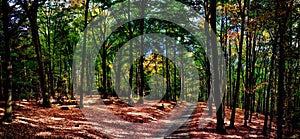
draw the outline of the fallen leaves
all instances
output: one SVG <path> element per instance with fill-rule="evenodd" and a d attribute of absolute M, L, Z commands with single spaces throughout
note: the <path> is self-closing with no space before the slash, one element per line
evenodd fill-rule
<path fill-rule="evenodd" d="M 114 127 L 122 126 L 119 122 L 124 122 L 124 120 L 128 122 L 142 123 L 155 122 L 167 116 L 169 116 L 169 120 L 172 120 L 172 116 L 175 117 L 177 113 L 179 114 L 180 110 L 173 115 L 167 115 L 177 106 L 180 109 L 184 109 L 185 103 L 165 102 L 155 102 L 146 100 L 144 104 L 134 104 L 134 107 L 130 106 L 118 99 L 109 99 L 104 101 L 106 108 L 96 107 L 98 106 L 96 101 L 91 102 L 91 108 L 96 108 L 102 111 L 110 111 L 123 120 L 115 121 L 104 121 L 102 126 L 105 126 L 105 123 L 110 126 L 106 136 L 103 131 L 97 130 L 97 123 L 87 120 L 81 110 L 75 105 L 55 105 L 51 108 L 45 108 L 37 106 L 35 101 L 29 102 L 16 102 L 13 107 L 13 117 L 14 119 L 12 123 L 2 123 L 0 127 L 0 138 L 78 138 L 109 138 L 109 134 L 114 132 Z M 252 121 L 250 124 L 248 121 L 248 126 L 243 126 L 244 116 L 244 112 L 241 108 L 236 110 L 236 116 L 235 125 L 236 129 L 226 129 L 227 134 L 223 135 L 217 133 L 215 129 L 216 125 L 216 116 L 210 117 L 201 120 L 211 121 L 203 127 L 205 128 L 199 128 L 200 120 L 201 116 L 207 112 L 206 103 L 202 102 L 198 102 L 198 107 L 195 111 L 193 116 L 191 116 L 191 120 L 186 127 L 182 127 L 177 131 L 182 130 L 188 134 L 192 138 L 265 138 L 262 134 L 264 115 L 260 114 L 253 114 Z M 225 109 L 225 117 L 224 122 L 226 127 L 229 127 L 231 110 L 227 106 Z M 273 126 L 268 138 L 276 138 L 276 123 L 272 123 Z M 155 127 L 146 127 L 142 130 L 155 130 Z M 122 136 L 122 137 L 126 137 L 128 131 L 124 130 Z M 0 107 L 0 115 L 3 115 L 4 109 Z M 62 107 L 68 107 L 69 110 L 62 110 Z M 164 109 L 158 109 L 163 105 Z M 300 137 L 297 134 L 292 137 Z"/>
<path fill-rule="evenodd" d="M 95 130 L 91 124 L 85 119 L 80 109 L 75 107 L 69 106 L 70 110 L 61 110 L 61 106 L 55 105 L 51 108 L 45 108 L 37 106 L 35 101 L 25 102 L 21 102 L 17 102 L 18 106 L 14 105 L 13 108 L 13 115 L 14 119 L 12 123 L 2 123 L 0 127 L 0 138 L 51 138 L 84 138 L 92 136 L 100 138 L 107 138 L 99 131 Z M 0 110 L 0 113 L 3 114 L 5 110 Z M 75 127 L 76 125 L 80 125 L 79 127 Z"/>

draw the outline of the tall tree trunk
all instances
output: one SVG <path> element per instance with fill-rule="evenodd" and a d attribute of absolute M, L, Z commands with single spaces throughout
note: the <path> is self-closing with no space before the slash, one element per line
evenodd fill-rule
<path fill-rule="evenodd" d="M 207 99 L 208 103 L 209 111 L 209 116 L 211 116 L 213 115 L 212 104 L 212 96 L 210 96 L 211 88 L 211 75 L 209 59 L 207 57 L 205 64 L 206 62 L 206 71 L 205 69 L 206 75 L 206 79 L 207 91 L 208 101 Z M 209 32 L 209 26 L 208 26 L 210 21 L 209 20 L 209 16 L 210 10 L 208 6 L 209 4 L 208 5 L 208 0 L 205 0 L 204 3 L 205 14 L 205 18 L 206 22 L 209 22 L 206 24 L 204 24 L 205 32 L 206 38 L 207 36 L 206 42 L 206 46 L 207 44 L 208 50 L 207 55 L 210 56 L 212 55 L 211 44 L 211 36 Z"/>
<path fill-rule="evenodd" d="M 145 58 L 143 52 L 144 54 L 144 36 L 143 36 L 145 32 L 144 33 L 145 25 L 145 19 L 141 19 L 140 22 L 140 33 L 141 37 L 140 46 L 140 57 L 138 67 L 139 70 L 138 75 L 139 79 L 138 77 L 139 84 L 138 82 L 138 89 L 139 99 L 138 103 L 143 104 L 144 102 L 144 90 L 145 84 L 144 69 L 144 65 Z M 140 13 L 143 17 L 145 14 L 145 9 L 142 7 L 145 7 L 146 1 L 141 1 L 140 3 L 142 8 L 140 8 Z"/>
<path fill-rule="evenodd" d="M 255 85 L 255 81 L 256 83 L 254 76 L 255 78 L 255 64 L 257 59 L 256 56 L 258 52 L 255 51 L 256 47 L 256 39 L 253 39 L 257 37 L 256 36 L 254 32 L 254 37 L 252 37 L 252 42 L 253 40 L 252 46 L 253 44 L 252 49 L 252 59 L 251 63 L 250 76 L 250 88 L 253 89 L 253 86 Z M 252 100 L 251 102 L 250 117 L 249 121 L 251 124 L 252 117 L 253 111 L 254 113 L 255 97 L 255 90 L 251 90 L 253 91 L 251 95 L 252 97 L 251 96 Z"/>
<path fill-rule="evenodd" d="M 247 122 L 249 115 L 250 96 L 250 83 L 249 78 L 250 78 L 249 74 L 250 70 L 250 59 L 251 51 L 250 53 L 251 48 L 251 44 L 249 43 L 250 41 L 249 42 L 250 36 L 249 38 L 249 33 L 247 33 L 247 37 L 246 41 L 247 46 L 245 47 L 247 47 L 246 52 L 246 68 L 245 79 L 246 77 L 245 90 L 247 91 L 244 91 L 245 100 L 244 107 L 245 108 L 244 115 L 244 126 L 247 126 Z"/>
<path fill-rule="evenodd" d="M 72 69 L 72 85 L 73 83 L 72 90 L 73 88 L 72 93 L 72 99 L 75 99 L 74 94 L 75 93 L 79 93 L 77 92 L 78 90 L 76 89 L 74 89 L 78 87 L 78 83 L 77 79 L 78 81 L 76 74 L 76 69 L 74 67 L 78 66 L 76 64 L 76 59 L 74 59 L 72 67 L 71 71 Z M 74 51 L 74 48 L 73 49 Z"/>
<path fill-rule="evenodd" d="M 91 95 L 89 96 L 92 97 L 92 85 L 91 87 L 92 83 L 93 79 L 92 80 L 93 76 L 93 72 L 91 72 L 92 69 L 91 68 L 92 64 L 91 66 L 90 62 L 87 62 L 87 66 L 85 67 L 87 67 L 86 72 L 87 82 L 86 80 L 87 86 L 86 84 L 87 88 L 87 94 Z M 91 59 L 91 56 L 89 55 L 86 56 L 88 57 L 86 58 Z"/>
<path fill-rule="evenodd" d="M 103 77 L 102 80 L 102 87 L 103 91 L 102 89 L 103 93 L 102 91 L 103 95 L 103 98 L 107 98 L 108 97 L 107 86 L 107 71 L 106 62 L 107 54 L 106 49 L 106 45 L 105 45 L 102 51 L 101 59 L 102 59 L 101 65 Z"/>
<path fill-rule="evenodd" d="M 53 77 L 52 62 L 51 47 L 51 39 L 50 35 L 51 37 L 50 33 L 51 35 L 50 30 L 50 22 L 49 11 L 47 11 L 47 40 L 48 54 L 49 58 L 48 56 L 48 76 L 49 88 L 49 92 L 52 96 L 54 99 L 55 95 L 54 86 L 53 82 L 54 84 Z"/>
<path fill-rule="evenodd" d="M 284 79 L 285 73 L 284 75 L 285 69 L 285 54 L 284 50 L 286 46 L 285 45 L 284 39 L 282 31 L 280 31 L 280 41 L 279 58 L 279 68 L 278 73 L 279 71 L 278 80 L 278 91 L 277 108 L 277 117 L 278 115 L 277 122 L 277 138 L 282 138 L 283 133 L 282 129 L 283 119 L 283 115 L 284 109 L 283 111 L 284 103 L 283 105 L 284 101 L 285 90 L 284 87 Z M 284 30 L 284 27 L 281 25 L 280 24 L 279 30 Z"/>
<path fill-rule="evenodd" d="M 263 131 L 263 135 L 267 136 L 267 126 L 269 111 L 269 104 L 270 92 L 272 87 L 273 81 L 273 73 L 274 63 L 274 59 L 276 54 L 277 40 L 277 36 L 274 40 L 274 44 L 272 50 L 271 62 L 270 69 L 269 81 L 267 89 L 267 94 L 265 102 L 265 115 L 264 122 Z"/>
<path fill-rule="evenodd" d="M 169 63 L 170 61 L 168 56 L 169 54 L 168 46 L 168 42 L 166 41 L 165 45 L 166 49 L 166 78 L 167 82 L 166 87 L 166 100 L 170 100 L 171 94 L 171 90 L 170 75 L 170 63 Z M 168 34 L 168 28 L 169 28 L 168 24 L 166 24 L 166 37 Z"/>
<path fill-rule="evenodd" d="M 235 116 L 237 102 L 239 98 L 240 84 L 240 79 L 242 64 L 242 53 L 243 43 L 244 33 L 245 25 L 244 27 L 245 21 L 245 6 L 242 7 L 242 4 L 240 0 L 239 2 L 239 6 L 241 17 L 242 22 L 241 25 L 241 34 L 239 42 L 238 57 L 238 63 L 237 76 L 235 89 L 234 99 L 232 110 L 230 122 L 230 127 L 233 128 L 234 128 Z M 245 3 L 244 5 L 246 5 Z M 246 1 L 245 2 L 246 4 Z"/>
<path fill-rule="evenodd" d="M 5 97 L 4 95 L 4 91 L 3 78 L 3 71 L 4 73 L 3 68 L 2 62 L 0 62 L 0 101 L 3 101 Z M 2 57 L 4 56 L 0 55 L 0 61 L 2 61 Z"/>
<path fill-rule="evenodd" d="M 173 88 L 174 86 L 173 93 L 173 99 L 171 100 L 176 101 L 177 99 L 177 82 L 176 84 L 177 80 L 176 76 L 177 74 L 177 68 L 174 62 L 174 70 L 173 74 L 174 78 L 173 79 Z M 176 59 L 176 49 L 174 49 L 173 54 L 174 55 L 174 59 Z"/>
<path fill-rule="evenodd" d="M 206 71 L 205 69 L 206 73 L 206 79 L 207 91 L 207 95 L 208 99 L 207 97 L 208 100 L 207 100 L 209 104 L 208 103 L 209 111 L 209 116 L 212 116 L 213 115 L 212 108 L 212 96 L 210 95 L 211 89 L 211 79 L 210 64 L 208 58 L 206 61 Z"/>
<path fill-rule="evenodd" d="M 143 50 L 144 44 L 144 36 L 141 36 L 141 46 L 142 46 L 140 51 L 141 55 L 138 64 L 139 62 L 138 67 L 139 70 L 138 75 L 139 75 L 138 78 L 139 84 L 138 82 L 138 86 L 139 102 L 138 100 L 139 104 L 143 104 L 144 102 L 144 87 L 145 83 L 144 70 L 144 66 L 143 64 L 145 59 L 142 53 L 143 53 L 144 49 Z M 143 32 L 144 28 L 144 25 L 142 25 L 141 29 Z M 140 23 L 143 24 L 144 24 L 144 22 Z"/>
<path fill-rule="evenodd" d="M 216 85 L 215 83 L 213 90 L 214 99 L 217 106 L 217 103 L 220 103 L 220 105 L 218 109 L 216 114 L 217 116 L 217 124 L 216 128 L 217 132 L 222 133 L 226 133 L 225 127 L 224 125 L 224 121 L 223 104 L 221 100 L 221 90 L 222 92 L 220 85 L 222 85 L 221 83 L 220 74 L 222 74 L 221 68 L 219 68 L 219 60 L 225 60 L 219 58 L 220 56 L 217 47 L 217 39 L 215 33 L 216 35 L 216 0 L 211 0 L 210 7 L 211 17 L 210 22 L 212 30 L 211 31 L 211 41 L 212 55 L 210 55 L 212 58 L 212 63 L 214 71 L 215 82 L 221 84 Z"/>
<path fill-rule="evenodd" d="M 287 31 L 287 24 L 290 14 L 290 7 L 288 7 L 293 5 L 293 1 L 282 1 L 278 0 L 277 3 L 277 8 L 276 13 L 278 12 L 280 16 L 278 21 L 279 27 L 279 47 L 280 45 L 279 52 L 279 61 L 278 66 L 279 64 L 278 70 L 279 74 L 278 75 L 278 92 L 277 107 L 278 111 L 277 116 L 278 116 L 277 121 L 277 138 L 282 138 L 283 133 L 282 128 L 283 121 L 284 107 L 285 93 L 286 95 L 285 86 L 285 72 L 286 50 L 288 45 L 287 36 L 288 38 Z M 280 13 L 283 11 L 285 11 L 284 13 Z"/>
<path fill-rule="evenodd" d="M 85 85 L 84 86 L 85 82 L 84 79 L 87 79 L 85 78 L 84 77 L 85 73 L 84 75 L 86 69 L 84 68 L 86 68 L 85 64 L 86 60 L 85 61 L 86 57 L 86 39 L 87 33 L 85 29 L 84 34 L 83 43 L 81 64 L 81 68 L 80 83 L 80 91 L 79 89 L 80 97 L 80 105 L 79 103 L 80 108 L 83 108 L 84 107 L 83 102 L 83 97 L 86 90 L 84 89 Z M 84 28 L 88 27 L 87 26 L 89 4 L 90 0 L 87 0 L 85 4 L 85 11 Z"/>
<path fill-rule="evenodd" d="M 7 122 L 12 122 L 12 67 L 11 48 L 10 42 L 11 40 L 11 35 L 9 31 L 9 21 L 10 23 L 9 16 L 9 5 L 7 0 L 2 0 L 2 10 L 3 14 L 2 18 L 3 24 L 4 45 L 4 51 L 5 51 L 3 68 L 4 72 L 4 76 L 5 80 L 4 85 L 5 107 L 5 111 L 2 121 Z"/>
<path fill-rule="evenodd" d="M 283 110 L 284 104 L 285 88 L 285 82 L 284 84 L 285 78 L 285 50 L 287 46 L 286 41 L 286 18 L 287 14 L 285 13 L 280 15 L 282 16 L 278 18 L 281 18 L 278 20 L 279 28 L 279 54 L 278 73 L 278 89 L 277 108 L 277 138 L 282 138 L 283 132 L 282 128 L 283 120 L 284 108 Z M 284 4 L 288 4 L 285 2 L 283 2 L 278 0 L 277 3 L 277 7 L 280 8 L 276 11 L 279 12 L 283 11 L 284 7 L 287 8 L 289 8 Z"/>
<path fill-rule="evenodd" d="M 229 56 L 228 61 L 229 59 L 229 66 L 228 64 L 229 70 L 228 72 L 229 76 L 228 74 L 229 78 L 229 97 L 228 95 L 230 103 L 229 104 L 230 108 L 234 107 L 233 106 L 232 97 L 232 91 L 233 93 L 232 89 L 233 91 L 232 82 L 232 59 L 231 57 L 232 53 L 231 44 L 229 44 Z M 227 18 L 226 20 L 226 25 L 227 23 Z M 227 34 L 226 37 L 227 39 Z"/>
<path fill-rule="evenodd" d="M 256 115 L 258 118 L 258 113 L 263 113 L 262 102 L 262 95 L 264 95 L 266 91 L 266 86 L 264 86 L 260 91 L 258 96 L 258 100 L 256 110 Z M 261 73 L 264 73 L 262 79 L 261 77 L 261 82 L 267 82 L 267 73 L 266 60 L 265 62 L 266 56 L 264 57 L 263 66 L 259 69 L 261 69 Z"/>
<path fill-rule="evenodd" d="M 132 94 L 133 80 L 133 65 L 130 69 L 129 78 L 129 83 L 130 87 L 129 89 L 131 90 L 128 90 L 129 94 L 128 95 L 128 104 L 132 106 L 133 106 Z M 128 23 L 129 35 L 129 39 L 132 39 L 133 35 L 131 24 L 131 14 L 130 12 L 131 8 L 131 4 L 129 0 L 128 2 L 128 18 L 129 22 Z M 128 42 L 130 43 L 129 54 L 129 62 L 132 63 L 133 63 L 133 56 L 132 52 L 133 48 L 132 49 L 133 43 L 132 41 Z"/>
<path fill-rule="evenodd" d="M 39 72 L 41 89 L 42 93 L 43 100 L 43 104 L 41 104 L 45 107 L 51 107 L 51 104 L 49 100 L 49 94 L 47 90 L 47 81 L 46 79 L 44 65 L 42 55 L 42 50 L 39 38 L 38 27 L 39 29 L 37 22 L 37 14 L 39 5 L 39 1 L 38 0 L 34 0 L 31 7 L 29 10 L 30 10 L 29 19 L 32 35 L 32 40 L 33 44 L 35 47 L 35 51 L 37 55 L 38 64 L 39 68 L 38 67 Z"/>
<path fill-rule="evenodd" d="M 276 91 L 272 92 L 274 91 L 271 91 L 270 94 L 271 99 L 270 114 L 269 112 L 270 116 L 269 129 L 271 132 L 272 125 L 273 117 L 275 113 L 275 95 Z M 279 70 L 276 68 L 273 70 L 277 70 L 275 71 L 273 71 L 275 75 L 275 76 L 272 83 L 272 88 L 276 89 L 274 88 L 277 88 L 277 85 L 275 81 L 276 80 L 278 79 L 278 73 L 276 71 L 277 71 Z M 270 89 L 272 90 L 274 90 L 272 89 Z"/>

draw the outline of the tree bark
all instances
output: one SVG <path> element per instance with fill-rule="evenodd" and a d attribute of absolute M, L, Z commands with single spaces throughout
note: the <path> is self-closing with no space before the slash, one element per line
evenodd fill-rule
<path fill-rule="evenodd" d="M 239 6 L 241 17 L 242 22 L 241 25 L 241 34 L 239 42 L 238 57 L 238 63 L 237 76 L 235 90 L 233 106 L 232 105 L 232 110 L 230 122 L 230 127 L 233 128 L 234 128 L 235 116 L 237 102 L 239 98 L 240 84 L 240 79 L 242 64 L 242 52 L 243 44 L 244 32 L 245 26 L 244 28 L 245 20 L 245 6 L 242 9 L 242 4 L 240 0 L 239 2 Z M 247 4 L 243 4 L 245 5 Z"/>
<path fill-rule="evenodd" d="M 134 103 L 132 99 L 132 95 L 133 79 L 133 66 L 131 66 L 129 73 L 129 83 L 130 87 L 129 89 L 131 90 L 128 90 L 129 94 L 128 95 L 128 104 L 131 106 L 133 106 Z M 133 37 L 133 35 L 131 23 L 132 23 L 131 18 L 131 14 L 130 9 L 131 11 L 131 4 L 129 0 L 128 3 L 128 21 L 129 19 L 128 25 L 129 35 L 129 39 L 132 39 Z M 129 54 L 129 62 L 132 63 L 133 63 L 133 56 L 132 52 L 133 48 L 132 45 L 133 47 L 133 43 L 132 41 L 128 42 L 130 43 Z"/>
<path fill-rule="evenodd" d="M 145 82 L 144 67 L 143 65 L 145 60 L 144 53 L 143 55 L 144 49 L 144 36 L 143 36 L 145 32 L 144 33 L 145 25 L 145 19 L 141 19 L 139 23 L 140 23 L 140 33 L 141 37 L 140 46 L 140 57 L 138 67 L 139 70 L 138 75 L 138 79 L 137 79 L 139 83 L 138 84 L 138 92 L 139 98 L 138 102 L 139 104 L 143 104 L 144 102 L 144 94 Z M 139 11 L 142 16 L 145 15 L 145 11 L 144 6 L 145 8 L 146 1 L 143 1 L 140 3 L 142 8 L 139 9 L 142 11 Z"/>
<path fill-rule="evenodd" d="M 209 116 L 211 116 L 213 115 L 212 108 L 212 96 L 210 96 L 211 88 L 211 75 L 209 59 L 207 57 L 205 64 L 206 62 L 206 68 L 205 72 L 206 76 L 207 94 L 207 98 L 209 110 Z M 208 48 L 207 55 L 207 56 L 211 56 L 212 55 L 211 44 L 211 40 L 210 42 L 211 36 L 209 32 L 209 26 L 208 26 L 210 21 L 209 20 L 210 8 L 209 10 L 208 4 L 208 0 L 205 0 L 204 3 L 205 14 L 205 18 L 206 22 L 209 22 L 206 24 L 204 24 L 205 32 L 207 38 L 206 40 L 206 44 Z"/>
<path fill-rule="evenodd" d="M 277 2 L 277 6 L 276 14 L 278 11 L 278 15 L 280 15 L 278 22 L 279 26 L 279 52 L 279 61 L 278 66 L 279 64 L 278 70 L 279 74 L 278 75 L 278 92 L 277 107 L 278 111 L 277 116 L 278 116 L 277 121 L 277 138 L 282 138 L 283 132 L 282 127 L 283 121 L 284 107 L 285 93 L 286 95 L 285 84 L 285 73 L 286 55 L 286 51 L 288 44 L 288 42 L 287 37 L 288 39 L 287 30 L 287 24 L 289 19 L 290 13 L 291 6 L 293 6 L 293 1 L 282 1 L 278 0 Z"/>
<path fill-rule="evenodd" d="M 215 77 L 215 82 L 221 84 L 214 84 L 213 92 L 214 98 L 216 105 L 219 103 L 220 103 L 220 105 L 218 109 L 216 114 L 217 116 L 217 124 L 216 129 L 218 133 L 222 133 L 222 134 L 226 133 L 224 122 L 223 104 L 221 100 L 221 90 L 222 92 L 220 85 L 222 85 L 221 82 L 220 75 L 221 73 L 226 71 L 221 71 L 220 65 L 219 64 L 219 60 L 225 60 L 219 58 L 220 56 L 217 47 L 217 39 L 215 33 L 216 35 L 216 0 L 211 0 L 210 7 L 211 17 L 210 22 L 212 30 L 211 31 L 211 44 L 212 52 L 211 50 L 212 56 L 212 60 L 211 62 L 213 66 L 213 70 L 214 75 L 211 77 Z"/>
<path fill-rule="evenodd" d="M 79 107 L 82 108 L 84 107 L 83 102 L 83 100 L 84 94 L 86 90 L 84 89 L 85 85 L 83 84 L 85 84 L 84 79 L 87 79 L 83 77 L 85 76 L 84 75 L 86 74 L 84 74 L 86 69 L 85 70 L 86 66 L 85 67 L 86 63 L 86 39 L 87 33 L 88 32 L 84 31 L 83 45 L 82 52 L 81 67 L 80 84 L 80 91 L 79 89 L 80 97 L 80 102 Z M 87 26 L 88 14 L 89 4 L 90 0 L 87 0 L 85 4 L 85 11 L 84 28 L 88 27 Z"/>
<path fill-rule="evenodd" d="M 36 0 L 32 2 L 32 5 L 29 10 L 30 13 L 28 17 L 29 19 L 32 35 L 32 40 L 33 44 L 35 47 L 35 51 L 37 55 L 37 59 L 39 68 L 38 67 L 39 72 L 41 89 L 42 90 L 43 104 L 41 104 L 45 107 L 51 107 L 51 104 L 49 100 L 49 94 L 47 90 L 47 81 L 46 79 L 44 65 L 42 55 L 42 50 L 39 38 L 37 19 L 37 14 L 39 5 L 39 1 L 37 0 Z"/>
<path fill-rule="evenodd" d="M 274 63 L 274 59 L 276 54 L 277 40 L 277 36 L 274 40 L 274 42 L 275 42 L 273 47 L 271 59 L 270 71 L 268 87 L 267 88 L 267 94 L 265 102 L 265 115 L 264 122 L 263 131 L 263 135 L 267 136 L 267 130 L 269 110 L 269 104 L 270 92 L 272 87 L 273 79 L 273 73 Z"/>
<path fill-rule="evenodd" d="M 9 5 L 7 0 L 2 0 L 2 5 L 3 15 L 2 19 L 3 23 L 3 27 L 4 43 L 4 51 L 5 51 L 3 68 L 5 75 L 4 73 L 4 78 L 6 79 L 4 83 L 5 109 L 5 111 L 2 121 L 7 122 L 12 122 L 12 67 L 11 48 L 10 42 L 11 40 L 11 35 L 9 31 L 9 26 L 8 26 L 10 21 L 9 18 Z"/>

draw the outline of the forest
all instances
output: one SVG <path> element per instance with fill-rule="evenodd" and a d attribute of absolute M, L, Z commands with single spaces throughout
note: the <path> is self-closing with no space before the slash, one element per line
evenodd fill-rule
<path fill-rule="evenodd" d="M 0 138 L 280 138 L 300 138 L 300 0 L 137 0 L 0 0 L 0 123 Z"/>

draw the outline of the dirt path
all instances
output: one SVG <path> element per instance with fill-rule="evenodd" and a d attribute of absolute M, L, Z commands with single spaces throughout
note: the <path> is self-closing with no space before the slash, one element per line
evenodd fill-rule
<path fill-rule="evenodd" d="M 173 133 L 170 137 L 187 138 L 183 136 L 188 136 L 188 127 L 189 123 L 187 120 L 191 121 L 190 116 L 197 105 L 192 105 L 185 103 L 179 103 L 175 105 L 171 105 L 171 103 L 165 102 L 161 102 L 157 104 L 150 102 L 146 102 L 142 105 L 137 104 L 133 107 L 126 106 L 126 104 L 118 102 L 110 103 L 107 106 L 99 104 L 95 105 L 91 105 L 87 108 L 83 109 L 83 113 L 87 116 L 88 121 L 95 123 L 95 127 L 99 130 L 104 132 L 114 138 L 161 138 Z M 185 125 L 180 128 L 185 130 L 186 134 L 179 134 L 179 129 L 180 125 Z M 158 108 L 163 103 L 164 107 L 163 110 Z M 101 115 L 93 116 L 96 113 L 101 113 Z M 110 111 L 104 110 L 108 108 Z"/>
<path fill-rule="evenodd" d="M 216 124 L 216 118 L 204 118 L 200 116 L 207 113 L 202 111 L 206 108 L 205 103 L 198 103 L 197 109 L 192 115 L 190 111 L 182 111 L 187 110 L 185 105 L 178 105 L 182 107 L 170 112 L 168 108 L 159 111 L 156 106 L 154 106 L 140 110 L 134 107 L 129 108 L 125 107 L 114 111 L 114 115 L 120 116 L 118 119 L 112 119 L 108 114 L 109 110 L 104 107 L 90 107 L 91 109 L 99 111 L 93 111 L 90 114 L 95 116 L 93 120 L 88 120 L 87 113 L 84 114 L 83 111 L 75 106 L 70 106 L 70 110 L 62 110 L 60 106 L 55 105 L 51 108 L 45 108 L 37 106 L 35 102 L 18 102 L 13 108 L 13 122 L 9 124 L 7 123 L 2 123 L 0 127 L 0 138 L 127 138 L 131 135 L 132 138 L 151 138 L 164 137 L 169 139 L 194 138 L 264 138 L 261 132 L 262 131 L 264 116 L 260 114 L 253 116 L 252 121 L 247 127 L 243 126 L 243 110 L 237 108 L 235 124 L 236 129 L 228 129 L 226 130 L 228 134 L 224 135 L 217 134 L 215 130 Z M 225 125 L 229 127 L 230 109 L 226 107 L 225 112 Z M 273 126 L 268 138 L 276 138 L 276 124 L 273 123 Z M 201 123 L 201 119 L 212 121 L 208 123 L 204 121 L 205 127 L 203 128 L 199 128 L 199 124 Z M 4 109 L 0 104 L 0 116 L 4 115 Z M 179 128 L 175 128 L 174 124 L 183 124 Z M 141 122 L 135 126 L 128 126 L 128 124 L 136 123 Z M 124 118 L 128 120 L 132 120 L 135 122 L 124 122 Z M 295 138 L 299 138 L 299 131 L 297 131 L 298 135 L 292 136 Z M 147 124 L 147 121 L 151 121 L 151 124 Z M 171 134 L 166 134 L 169 130 Z M 167 117 L 164 119 L 160 119 L 163 117 Z"/>
<path fill-rule="evenodd" d="M 181 124 L 183 125 L 171 134 L 168 136 L 164 138 L 168 139 L 185 139 L 190 138 L 190 133 L 189 135 L 190 130 L 189 129 L 191 122 L 193 118 L 193 116 L 189 115 L 191 116 L 187 116 L 188 118 L 189 119 L 185 122 Z M 185 115 L 184 117 L 186 117 Z"/>

